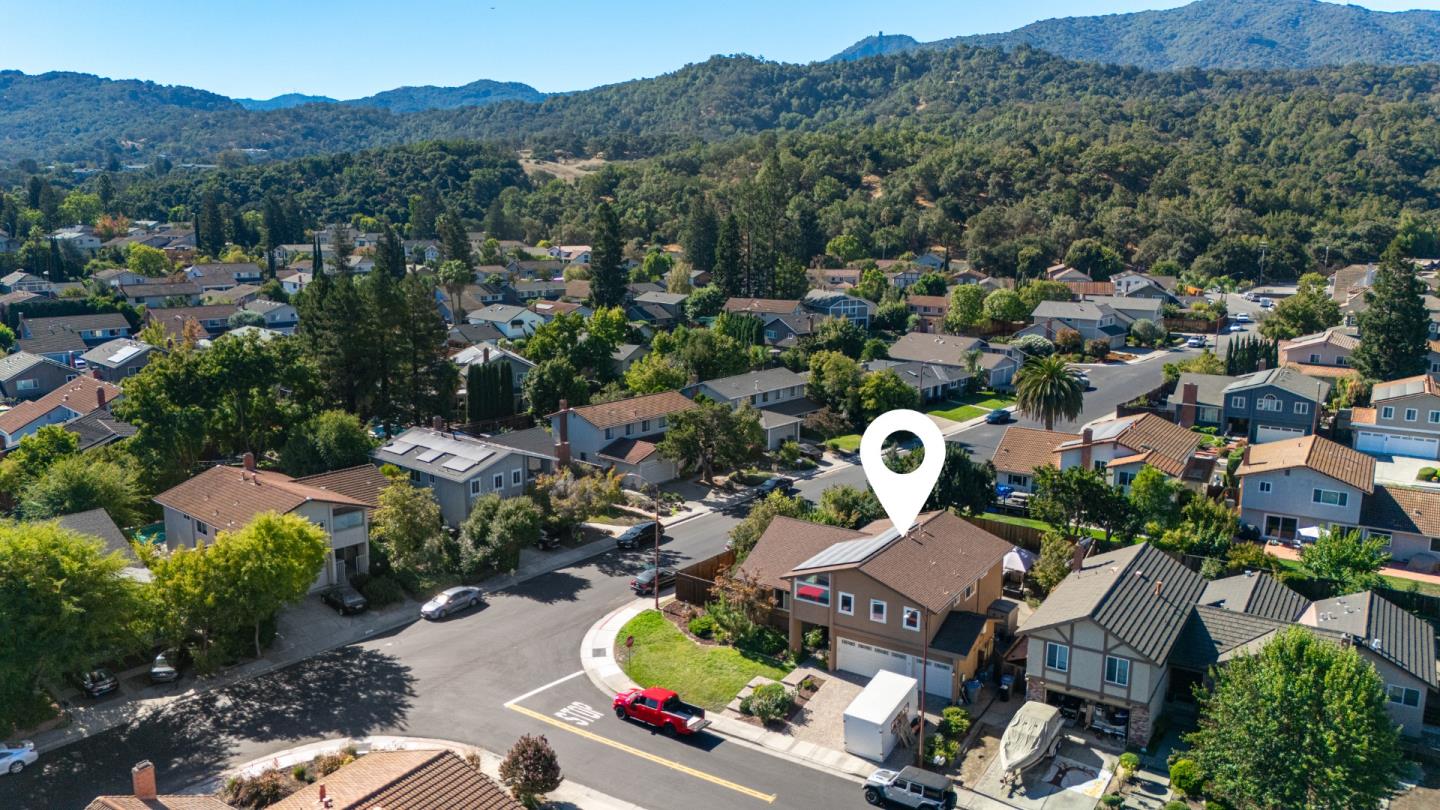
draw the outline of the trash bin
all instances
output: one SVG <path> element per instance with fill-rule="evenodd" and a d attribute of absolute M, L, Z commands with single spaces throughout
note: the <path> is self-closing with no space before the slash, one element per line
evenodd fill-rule
<path fill-rule="evenodd" d="M 1001 676 L 998 692 L 998 698 L 1002 701 L 1008 702 L 1015 679 L 1014 675 L 1010 673 L 1006 673 Z"/>

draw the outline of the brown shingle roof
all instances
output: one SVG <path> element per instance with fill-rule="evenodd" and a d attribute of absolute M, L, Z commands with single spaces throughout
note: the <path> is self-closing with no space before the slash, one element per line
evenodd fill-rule
<path fill-rule="evenodd" d="M 391 482 L 374 464 L 363 464 L 357 466 L 294 479 L 296 483 L 334 492 L 365 503 L 373 507 L 378 507 L 379 492 Z"/>
<path fill-rule="evenodd" d="M 259 514 L 271 511 L 282 514 L 290 512 L 308 501 L 315 501 L 362 507 L 370 506 L 362 500 L 340 493 L 297 481 L 281 473 L 269 471 L 250 472 L 237 467 L 217 466 L 209 469 L 156 496 L 153 500 L 162 506 L 172 508 L 221 530 L 239 530 Z"/>
<path fill-rule="evenodd" d="M 1374 492 L 1375 460 L 1371 457 L 1319 436 L 1311 435 L 1302 438 L 1277 441 L 1250 446 L 1242 463 L 1237 471 L 1237 476 L 1301 467 L 1308 468 L 1367 493 Z"/>
<path fill-rule="evenodd" d="M 131 796 L 98 796 L 86 806 L 85 810 L 236 810 L 232 806 L 212 796 L 200 795 L 160 795 L 154 800 L 141 800 Z"/>
<path fill-rule="evenodd" d="M 613 427 L 683 411 L 696 407 L 694 402 L 678 392 L 671 391 L 572 409 L 572 415 L 583 419 L 598 428 Z"/>
<path fill-rule="evenodd" d="M 756 298 L 731 298 L 726 301 L 724 308 L 726 312 L 747 312 L 754 313 L 787 314 L 796 312 L 800 306 L 800 302 L 796 300 L 766 299 Z"/>
<path fill-rule="evenodd" d="M 789 583 L 782 577 L 797 565 L 836 543 L 863 538 L 865 534 L 854 530 L 820 524 L 778 515 L 770 523 L 740 567 L 741 573 L 757 582 L 776 588 L 789 590 Z"/>
<path fill-rule="evenodd" d="M 1148 414 L 1103 421 L 1092 426 L 1094 437 L 1093 444 L 1114 442 L 1133 451 L 1130 461 L 1143 460 L 1172 476 L 1180 476 L 1201 442 L 1202 436 L 1154 414 Z M 1106 427 L 1126 422 L 1130 424 L 1118 430 L 1106 430 Z M 1080 440 L 1072 440 L 1066 444 L 1076 447 L 1082 446 Z"/>
<path fill-rule="evenodd" d="M 949 306 L 949 298 L 945 296 L 921 295 L 912 294 L 908 296 L 906 300 L 908 305 L 914 307 L 927 307 L 936 308 L 942 310 L 948 310 Z"/>
<path fill-rule="evenodd" d="M 1367 424 L 1372 425 L 1376 423 L 1376 409 L 1372 407 L 1352 407 L 1350 421 L 1352 425 L 1359 424 Z"/>
<path fill-rule="evenodd" d="M 915 600 L 932 613 L 943 610 L 952 604 L 957 594 L 1002 564 L 1005 554 L 1014 549 L 1013 545 L 948 511 L 941 511 L 927 516 L 922 515 L 913 529 L 858 565 L 860 571 L 897 592 Z"/>
<path fill-rule="evenodd" d="M 78 416 L 86 415 L 101 406 L 97 392 L 103 391 L 105 402 L 109 402 L 121 394 L 121 389 L 115 385 L 87 376 L 80 376 L 38 399 L 24 402 L 0 415 L 0 431 L 10 434 L 16 433 L 35 420 L 62 406 L 66 407 Z"/>
<path fill-rule="evenodd" d="M 1062 281 L 1071 291 L 1075 295 L 1108 296 L 1114 296 L 1116 291 L 1113 281 Z"/>
<path fill-rule="evenodd" d="M 1022 427 L 1008 427 L 994 453 L 993 462 L 997 470 L 1008 472 L 1022 472 L 1028 474 L 1045 465 L 1057 466 L 1054 450 L 1060 443 L 1077 438 L 1075 434 Z"/>
<path fill-rule="evenodd" d="M 643 439 L 636 439 L 624 438 L 615 441 L 600 450 L 597 454 L 601 457 L 629 464 L 636 464 L 653 455 L 658 449 L 654 442 Z"/>
<path fill-rule="evenodd" d="M 333 810 L 433 810 L 439 808 L 463 808 L 467 810 L 520 810 L 522 805 L 503 791 L 499 785 L 449 750 L 407 750 L 370 753 L 271 806 L 272 810 L 310 810 L 317 807 L 322 784 Z"/>
<path fill-rule="evenodd" d="M 1440 537 L 1440 492 L 1396 486 L 1376 485 L 1373 493 L 1364 498 L 1361 513 L 1361 523 L 1368 527 L 1398 531 L 1430 537 Z"/>

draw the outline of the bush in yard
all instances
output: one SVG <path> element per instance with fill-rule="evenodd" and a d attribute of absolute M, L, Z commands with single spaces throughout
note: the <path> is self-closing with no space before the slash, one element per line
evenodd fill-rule
<path fill-rule="evenodd" d="M 706 613 L 691 619 L 688 623 L 688 629 L 694 635 L 701 638 L 711 638 L 716 628 L 715 619 Z"/>
<path fill-rule="evenodd" d="M 796 467 L 802 457 L 801 451 L 798 443 L 792 440 L 787 440 L 781 444 L 776 453 L 777 459 L 781 465 L 787 468 L 792 468 Z"/>
<path fill-rule="evenodd" d="M 327 776 L 337 771 L 341 768 L 355 761 L 356 757 L 354 748 L 348 747 L 331 754 L 326 754 L 315 757 L 311 764 L 311 769 L 316 776 L 321 777 Z"/>
<path fill-rule="evenodd" d="M 1054 343 L 1056 350 L 1063 354 L 1079 353 L 1083 344 L 1083 338 L 1077 330 L 1062 327 L 1056 334 Z"/>
<path fill-rule="evenodd" d="M 750 697 L 750 707 L 751 713 L 763 722 L 768 723 L 785 718 L 793 705 L 794 695 L 780 683 L 769 683 L 757 688 Z"/>
<path fill-rule="evenodd" d="M 817 650 L 824 649 L 828 647 L 826 640 L 826 631 L 824 627 L 817 626 L 806 632 L 803 637 L 803 641 L 805 648 L 812 650 Z"/>
<path fill-rule="evenodd" d="M 1191 759 L 1178 759 L 1170 767 L 1170 782 L 1172 787 L 1180 793 L 1187 796 L 1192 796 L 1198 794 L 1203 786 L 1203 780 L 1198 765 Z"/>
<path fill-rule="evenodd" d="M 388 576 L 377 576 L 369 579 L 360 589 L 372 608 L 379 608 L 402 601 L 404 597 L 403 589 L 398 582 Z"/>
<path fill-rule="evenodd" d="M 1085 353 L 1088 355 L 1097 359 L 1103 359 L 1110 353 L 1110 343 L 1106 340 L 1097 338 L 1085 342 Z"/>
<path fill-rule="evenodd" d="M 236 777 L 229 780 L 222 792 L 222 800 L 227 803 L 243 810 L 258 810 L 274 804 L 292 793 L 299 786 L 279 770 L 269 769 L 251 777 Z"/>
<path fill-rule="evenodd" d="M 508 787 L 516 798 L 528 807 L 536 807 L 543 803 L 544 794 L 557 788 L 563 779 L 556 755 L 545 736 L 524 735 L 513 745 L 500 765 L 499 772 L 502 783 Z"/>
<path fill-rule="evenodd" d="M 307 766 L 303 764 L 297 764 L 291 768 L 291 775 L 294 780 L 298 781 L 307 782 L 312 781 L 309 777 L 307 770 Z"/>
<path fill-rule="evenodd" d="M 925 755 L 927 762 L 935 763 L 938 758 L 940 765 L 948 765 L 955 761 L 959 753 L 959 741 L 945 738 L 942 734 L 936 733 L 927 738 Z"/>
<path fill-rule="evenodd" d="M 742 650 L 753 652 L 772 657 L 782 654 L 787 646 L 787 641 L 784 635 L 769 626 L 758 626 L 737 644 Z"/>
<path fill-rule="evenodd" d="M 1417 473 L 1416 480 L 1425 481 L 1430 481 L 1437 475 L 1437 469 L 1433 467 L 1421 467 Z"/>
<path fill-rule="evenodd" d="M 958 740 L 965 735 L 971 725 L 971 717 L 966 709 L 955 706 L 945 707 L 942 713 L 942 719 L 940 725 L 941 733 L 950 740 Z"/>
<path fill-rule="evenodd" d="M 1190 810 L 1189 806 L 1185 801 L 1173 800 L 1168 802 L 1164 805 L 1162 810 Z"/>
<path fill-rule="evenodd" d="M 1013 348 L 1027 356 L 1048 356 L 1054 353 L 1056 349 L 1056 345 L 1043 336 L 1035 334 L 1027 334 L 1016 339 L 1009 345 Z M 1074 333 L 1078 338 L 1078 332 Z"/>
<path fill-rule="evenodd" d="M 1100 801 L 1101 805 L 1107 808 L 1118 808 L 1122 807 L 1124 803 L 1124 798 L 1117 794 L 1111 793 L 1103 795 Z"/>

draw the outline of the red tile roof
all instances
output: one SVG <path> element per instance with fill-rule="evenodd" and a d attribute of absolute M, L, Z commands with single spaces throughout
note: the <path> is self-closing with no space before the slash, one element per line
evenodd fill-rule
<path fill-rule="evenodd" d="M 17 433 L 36 420 L 63 406 L 79 416 L 83 416 L 101 407 L 99 393 L 103 392 L 104 400 L 107 404 L 122 393 L 119 387 L 90 376 L 80 376 L 38 399 L 24 402 L 0 415 L 0 431 L 9 434 Z"/>
<path fill-rule="evenodd" d="M 278 472 L 266 471 L 247 471 L 239 467 L 217 466 L 209 469 L 156 496 L 154 502 L 200 520 L 220 530 L 237 530 L 250 523 L 253 518 L 265 512 L 288 513 L 310 501 L 365 507 L 372 505 L 362 500 L 341 493 L 298 481 Z"/>
<path fill-rule="evenodd" d="M 1236 472 L 1238 476 L 1302 467 L 1308 468 L 1367 493 L 1374 492 L 1375 459 L 1369 456 L 1319 436 L 1312 435 L 1297 439 L 1290 439 L 1253 445 L 1248 448 L 1244 460 Z"/>
<path fill-rule="evenodd" d="M 373 751 L 271 806 L 272 810 L 311 810 L 319 806 L 320 791 L 323 785 L 330 810 L 461 810 L 519 810 L 523 807 L 495 782 L 453 752 L 446 750 Z"/>
<path fill-rule="evenodd" d="M 1007 428 L 994 454 L 993 463 L 997 470 L 1008 472 L 1021 472 L 1028 474 L 1045 465 L 1058 466 L 1055 449 L 1059 444 L 1077 438 L 1076 434 L 1015 426 Z"/>

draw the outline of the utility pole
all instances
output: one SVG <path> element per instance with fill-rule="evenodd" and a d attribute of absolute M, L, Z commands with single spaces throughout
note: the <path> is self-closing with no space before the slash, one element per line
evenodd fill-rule
<path fill-rule="evenodd" d="M 924 768 L 926 764 L 925 753 L 926 713 L 925 714 L 928 666 L 928 609 L 922 605 L 919 609 L 921 613 L 922 635 L 922 669 L 920 681 L 919 712 L 919 727 L 917 753 L 917 767 Z"/>
<path fill-rule="evenodd" d="M 652 493 L 654 510 L 654 568 L 655 574 L 653 582 L 654 606 L 658 612 L 660 608 L 660 599 L 659 595 L 660 585 L 660 546 L 662 534 L 660 507 L 660 491 L 657 484 Z"/>

